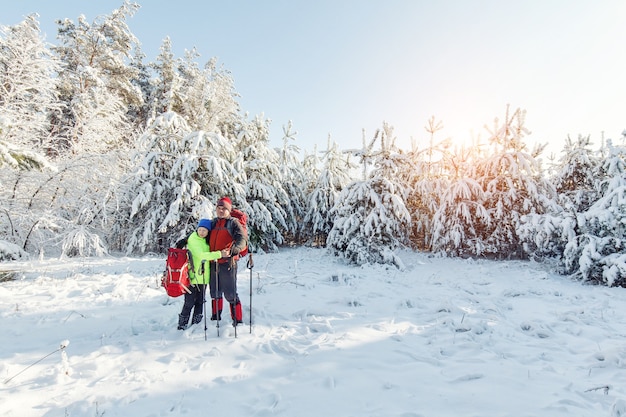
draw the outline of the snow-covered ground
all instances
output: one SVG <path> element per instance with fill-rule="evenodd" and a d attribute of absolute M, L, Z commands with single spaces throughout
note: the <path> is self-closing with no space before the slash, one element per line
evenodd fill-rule
<path fill-rule="evenodd" d="M 376 267 L 348 267 L 322 250 L 299 248 L 272 254 L 255 254 L 251 287 L 249 270 L 240 262 L 239 292 L 244 304 L 245 323 L 235 335 L 229 319 L 222 321 L 218 338 L 215 323 L 209 321 L 205 339 L 204 323 L 183 332 L 175 329 L 183 298 L 169 299 L 158 285 L 165 258 L 106 258 L 30 261 L 0 264 L 0 269 L 15 268 L 21 270 L 16 280 L 0 283 L 0 377 L 0 415 L 9 417 L 146 416 L 396 416 L 401 417 L 520 416 L 626 416 L 626 289 L 583 285 L 550 273 L 545 266 L 524 262 L 500 262 L 431 258 L 422 254 L 402 253 L 406 271 Z M 249 324 L 250 287 L 252 292 L 252 328 Z"/>

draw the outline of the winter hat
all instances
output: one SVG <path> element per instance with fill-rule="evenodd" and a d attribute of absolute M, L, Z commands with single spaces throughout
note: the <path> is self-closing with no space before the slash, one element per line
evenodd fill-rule
<path fill-rule="evenodd" d="M 228 211 L 232 211 L 232 203 L 230 198 L 228 197 L 223 197 L 217 202 L 217 206 L 224 206 Z"/>
<path fill-rule="evenodd" d="M 198 228 L 203 227 L 210 231 L 212 228 L 212 223 L 210 219 L 201 219 L 198 224 Z"/>

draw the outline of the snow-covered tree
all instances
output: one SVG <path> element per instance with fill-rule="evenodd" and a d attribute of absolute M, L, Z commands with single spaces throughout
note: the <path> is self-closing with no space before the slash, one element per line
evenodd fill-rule
<path fill-rule="evenodd" d="M 402 199 L 402 190 L 397 188 L 397 184 L 384 178 L 378 177 L 362 181 L 354 182 L 346 187 L 339 195 L 336 203 L 331 212 L 335 219 L 334 224 L 328 236 L 327 245 L 334 255 L 342 257 L 352 263 L 359 265 L 376 263 L 393 265 L 401 269 L 405 267 L 394 251 L 399 248 L 402 237 L 406 235 L 410 224 L 410 215 L 406 208 Z"/>
<path fill-rule="evenodd" d="M 245 201 L 249 208 L 243 207 L 248 214 L 248 230 L 251 248 L 272 251 L 285 241 L 281 230 L 288 230 L 285 207 L 289 206 L 289 196 L 283 186 L 281 174 L 279 167 L 279 157 L 277 152 L 269 147 L 269 121 L 258 116 L 250 121 L 243 121 L 237 133 L 236 143 L 237 155 L 234 165 L 237 171 L 241 174 L 240 181 L 245 187 Z"/>
<path fill-rule="evenodd" d="M 410 192 L 405 204 L 411 214 L 411 229 L 410 238 L 414 247 L 421 250 L 432 250 L 433 233 L 436 228 L 433 224 L 433 219 L 440 206 L 440 201 L 449 185 L 449 170 L 452 165 L 453 158 L 449 153 L 450 142 L 448 138 L 441 140 L 437 137 L 439 131 L 443 129 L 443 124 L 432 117 L 425 128 L 429 136 L 429 144 L 423 148 L 418 147 L 417 142 L 413 139 L 411 149 L 407 155 L 411 162 L 411 167 L 409 171 L 405 172 L 406 182 L 410 187 Z"/>
<path fill-rule="evenodd" d="M 77 24 L 68 18 L 58 22 L 58 38 L 61 44 L 53 48 L 63 65 L 59 75 L 59 96 L 65 105 L 63 111 L 54 113 L 53 120 L 58 151 L 102 153 L 125 146 L 130 142 L 131 130 L 132 126 L 125 115 L 130 105 L 139 105 L 143 99 L 141 92 L 132 82 L 137 76 L 137 69 L 126 63 L 138 41 L 130 31 L 125 20 L 134 14 L 139 5 L 125 1 L 121 7 L 110 14 L 96 19 L 93 24 L 89 24 L 83 15 L 79 16 Z"/>
<path fill-rule="evenodd" d="M 181 94 L 184 100 L 181 104 L 182 108 L 182 115 L 193 130 L 201 130 L 211 132 L 221 131 L 224 135 L 239 119 L 239 105 L 236 100 L 237 94 L 234 89 L 234 82 L 230 74 L 224 69 L 218 69 L 216 58 L 211 59 L 201 70 L 195 60 L 200 55 L 194 50 L 186 52 L 185 59 L 179 62 L 178 70 L 182 79 Z"/>
<path fill-rule="evenodd" d="M 141 93 L 143 99 L 141 103 L 134 102 L 130 104 L 127 113 L 128 120 L 133 126 L 133 131 L 140 135 L 147 126 L 153 115 L 150 107 L 149 98 L 153 96 L 153 91 L 152 76 L 150 71 L 149 64 L 144 63 L 145 56 L 138 44 L 135 48 L 131 61 L 129 65 L 134 68 L 135 76 L 131 78 L 131 82 Z"/>
<path fill-rule="evenodd" d="M 527 256 L 518 233 L 524 216 L 534 213 L 546 213 L 555 203 L 556 195 L 553 187 L 545 177 L 538 157 L 545 146 L 539 146 L 529 153 L 523 138 L 529 133 L 525 126 L 525 112 L 518 109 L 511 114 L 507 108 L 504 123 L 500 124 L 499 119 L 495 120 L 493 129 L 491 129 L 489 142 L 493 144 L 492 155 L 480 161 L 476 166 L 476 180 L 485 193 L 484 208 L 489 214 L 488 220 L 476 225 L 480 234 L 481 244 L 476 246 L 479 250 L 474 255 L 492 256 L 498 258 L 523 258 Z"/>
<path fill-rule="evenodd" d="M 576 142 L 567 138 L 561 159 L 551 180 L 554 185 L 559 196 L 561 205 L 567 210 L 572 210 L 577 213 L 587 210 L 598 198 L 600 190 L 600 182 L 605 175 L 602 169 L 602 157 L 598 152 L 591 149 L 591 140 L 589 136 L 579 136 Z"/>
<path fill-rule="evenodd" d="M 49 49 L 42 39 L 37 15 L 31 15 L 19 24 L 10 27 L 0 26 L 0 118 L 0 140 L 4 142 L 4 148 L 23 149 L 33 152 L 45 153 L 48 147 L 49 129 L 48 114 L 58 107 L 56 95 L 56 73 L 60 67 L 52 57 Z"/>
<path fill-rule="evenodd" d="M 120 248 L 128 253 L 151 251 L 161 252 L 192 229 L 200 218 L 215 217 L 214 203 L 221 195 L 240 196 L 245 194 L 242 186 L 236 182 L 237 174 L 230 162 L 235 156 L 231 143 L 219 134 L 191 131 L 185 120 L 175 112 L 161 114 L 148 128 L 140 140 L 136 157 L 136 168 L 124 183 L 121 192 L 124 209 L 117 223 Z"/>
<path fill-rule="evenodd" d="M 148 104 L 153 119 L 164 113 L 173 111 L 180 115 L 184 114 L 184 98 L 182 90 L 184 81 L 177 68 L 177 63 L 173 52 L 170 38 L 166 37 L 163 41 L 160 48 L 160 52 L 155 61 L 150 66 L 157 76 L 151 81 L 152 85 L 151 94 L 148 98 Z"/>
<path fill-rule="evenodd" d="M 41 171 L 46 170 L 53 173 L 56 168 L 44 156 L 32 150 L 23 148 L 4 139 L 8 124 L 8 120 L 0 116 L 0 260 L 15 259 L 23 257 L 27 253 L 23 250 L 25 230 L 33 224 L 28 218 L 39 215 L 25 206 L 24 194 L 21 188 L 25 183 L 33 183 L 32 178 L 40 178 L 37 174 L 28 175 L 30 171 Z"/>
<path fill-rule="evenodd" d="M 602 160 L 599 152 L 591 150 L 590 137 L 579 136 L 577 142 L 567 138 L 562 154 L 554 169 L 554 173 L 550 179 L 556 190 L 559 203 L 544 213 L 529 214 L 522 218 L 522 224 L 518 232 L 524 244 L 525 251 L 535 259 L 548 258 L 557 259 L 568 265 L 564 270 L 572 271 L 578 268 L 578 260 L 579 254 L 575 254 L 575 259 L 564 258 L 566 246 L 575 247 L 579 234 L 578 217 L 588 209 L 600 197 L 602 180 L 605 176 L 602 167 Z"/>
<path fill-rule="evenodd" d="M 334 225 L 334 217 L 331 212 L 341 191 L 354 180 L 350 170 L 356 167 L 350 162 L 349 153 L 342 152 L 337 143 L 331 142 L 329 137 L 327 149 L 321 158 L 322 168 L 314 183 L 314 188 L 309 192 L 304 221 L 304 229 L 309 231 L 312 244 L 316 246 L 325 246 L 328 235 Z"/>
<path fill-rule="evenodd" d="M 102 171 L 107 164 L 97 159 L 109 160 L 106 156 L 87 156 L 59 162 L 57 166 L 41 170 L 15 171 L 8 173 L 4 178 L 6 187 L 2 187 L 0 203 L 11 227 L 4 229 L 5 222 L 0 222 L 4 239 L 18 245 L 29 253 L 36 253 L 42 255 L 58 255 L 77 256 L 100 255 L 107 252 L 107 241 L 111 229 L 107 216 L 111 211 L 113 184 L 114 180 L 109 172 Z"/>
<path fill-rule="evenodd" d="M 410 166 L 408 158 L 399 152 L 395 145 L 391 127 L 385 124 L 383 129 L 374 136 L 380 141 L 380 151 L 373 153 L 374 167 L 369 175 L 369 179 L 350 184 L 340 193 L 330 214 L 335 217 L 333 226 L 328 235 L 327 244 L 334 254 L 345 258 L 350 262 L 360 265 L 371 263 L 391 264 L 403 269 L 403 263 L 393 251 L 408 244 L 411 216 L 404 203 L 409 194 L 409 188 L 403 180 L 402 169 Z"/>
<path fill-rule="evenodd" d="M 484 205 L 486 198 L 483 188 L 476 180 L 472 167 L 477 150 L 475 147 L 466 148 L 461 147 L 454 150 L 450 155 L 449 162 L 454 164 L 457 169 L 449 173 L 450 177 L 445 188 L 439 196 L 437 205 L 432 220 L 432 225 L 431 251 L 436 252 L 444 252 L 449 255 L 462 257 L 482 253 L 485 249 L 483 241 L 483 227 L 492 225 L 490 215 Z"/>
<path fill-rule="evenodd" d="M 607 145 L 608 154 L 603 164 L 605 176 L 600 187 L 601 193 L 598 199 L 584 212 L 577 216 L 577 225 L 573 228 L 575 235 L 570 237 L 564 251 L 563 260 L 565 271 L 587 281 L 604 284 L 610 286 L 621 286 L 626 287 L 626 148 L 622 146 L 614 146 L 610 141 Z"/>
<path fill-rule="evenodd" d="M 283 208 L 286 214 L 286 229 L 280 231 L 283 236 L 290 244 L 299 244 L 307 234 L 303 230 L 303 220 L 306 207 L 306 198 L 305 194 L 308 184 L 306 173 L 302 170 L 300 161 L 298 156 L 300 151 L 298 147 L 290 142 L 295 141 L 297 132 L 292 132 L 292 124 L 290 121 L 283 129 L 283 146 L 278 150 L 278 167 L 282 181 L 282 185 L 288 197 L 287 203 Z"/>

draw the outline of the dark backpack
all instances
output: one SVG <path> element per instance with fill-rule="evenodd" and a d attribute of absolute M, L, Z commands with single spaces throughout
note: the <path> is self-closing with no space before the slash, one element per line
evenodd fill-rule
<path fill-rule="evenodd" d="M 232 217 L 238 220 L 242 226 L 246 240 L 248 239 L 247 223 L 248 217 L 244 212 L 238 209 L 233 208 L 230 213 Z M 248 253 L 248 245 L 244 249 L 239 252 L 238 257 L 245 257 Z"/>
<path fill-rule="evenodd" d="M 186 293 L 191 293 L 190 289 L 189 270 L 189 254 L 187 249 L 169 248 L 166 263 L 166 268 L 161 283 L 170 297 L 178 297 Z"/>

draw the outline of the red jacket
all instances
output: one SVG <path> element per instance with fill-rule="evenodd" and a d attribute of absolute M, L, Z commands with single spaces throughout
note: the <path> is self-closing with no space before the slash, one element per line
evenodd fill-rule
<path fill-rule="evenodd" d="M 231 217 L 227 218 L 216 218 L 213 222 L 213 227 L 209 235 L 209 245 L 212 251 L 215 251 L 230 248 L 231 252 L 231 256 L 235 256 L 247 246 L 247 238 L 240 222 L 234 218 Z M 218 261 L 223 264 L 228 261 L 228 258 L 223 258 Z"/>

